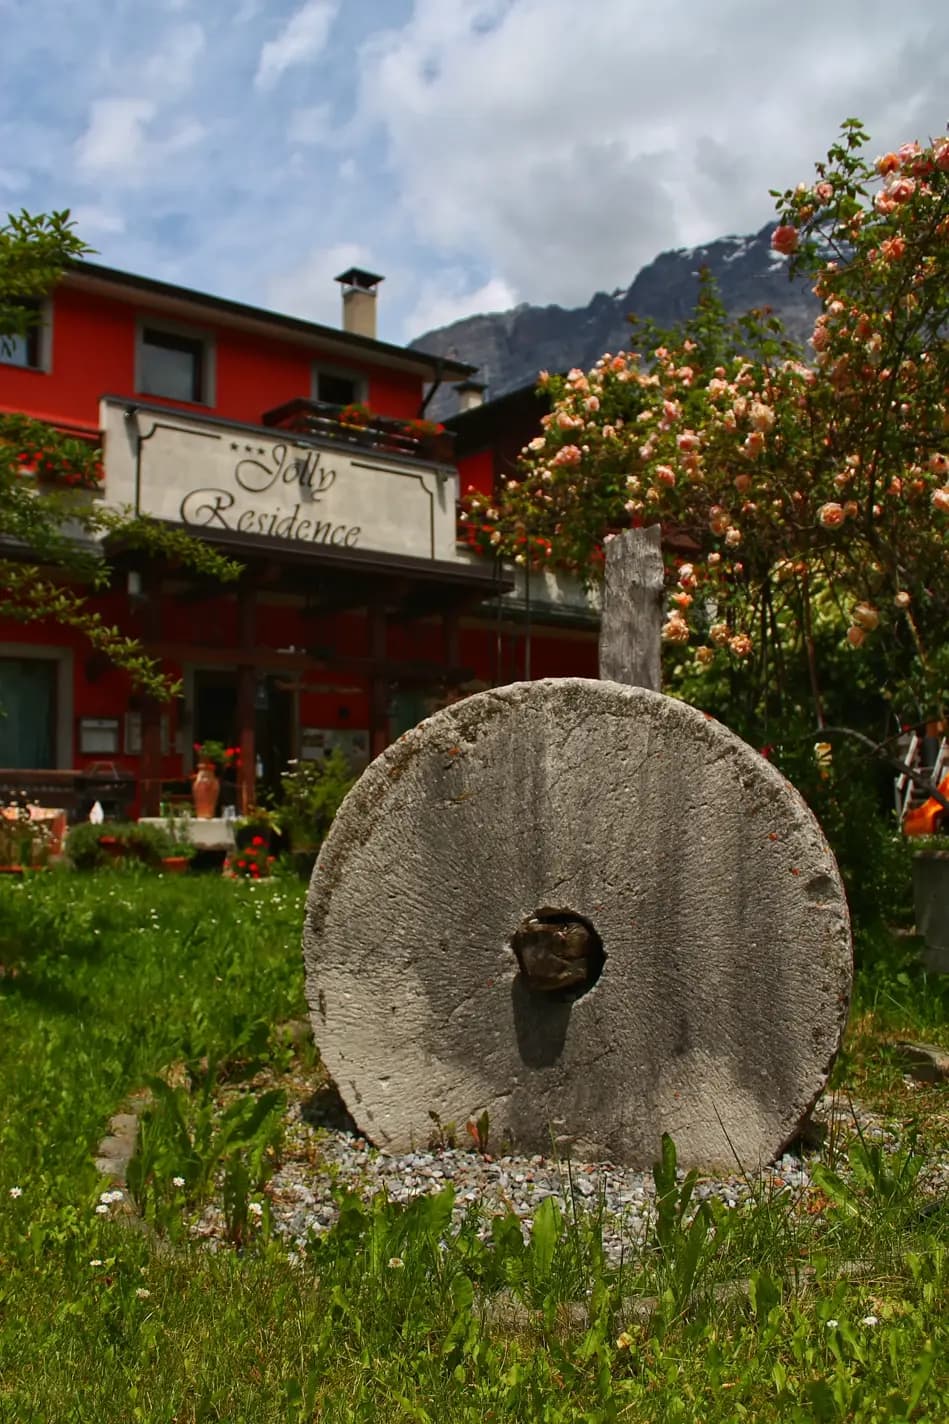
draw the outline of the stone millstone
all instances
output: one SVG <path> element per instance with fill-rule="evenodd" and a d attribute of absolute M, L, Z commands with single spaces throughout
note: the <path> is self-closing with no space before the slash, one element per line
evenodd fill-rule
<path fill-rule="evenodd" d="M 791 1141 L 823 1086 L 845 1025 L 852 974 L 849 918 L 837 866 L 816 821 L 798 794 L 766 760 L 716 722 L 684 704 L 644 689 L 582 679 L 550 679 L 484 692 L 440 711 L 401 738 L 370 765 L 348 796 L 322 849 L 310 886 L 304 935 L 308 995 L 319 1051 L 359 1127 L 379 1148 L 401 1152 L 428 1145 L 435 1118 L 458 1129 L 487 1111 L 491 1148 L 649 1166 L 668 1131 L 685 1165 L 752 1167 L 775 1156 Z"/>

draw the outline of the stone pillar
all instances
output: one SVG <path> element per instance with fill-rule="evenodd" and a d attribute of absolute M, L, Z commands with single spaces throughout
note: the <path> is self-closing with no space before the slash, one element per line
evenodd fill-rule
<path fill-rule="evenodd" d="M 599 675 L 601 679 L 659 691 L 661 686 L 660 650 L 663 609 L 663 571 L 660 525 L 647 528 L 626 530 L 606 544 L 602 611 L 599 647 Z"/>

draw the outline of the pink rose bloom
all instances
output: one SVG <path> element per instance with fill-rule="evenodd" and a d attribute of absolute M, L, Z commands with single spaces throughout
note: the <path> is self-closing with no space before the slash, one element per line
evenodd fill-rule
<path fill-rule="evenodd" d="M 754 458 L 761 454 L 765 447 L 765 436 L 759 431 L 756 430 L 749 433 L 744 442 L 743 447 L 745 454 L 751 458 Z"/>
<path fill-rule="evenodd" d="M 686 643 L 689 638 L 689 628 L 679 612 L 673 612 L 661 630 L 663 640 L 675 643 Z"/>
<path fill-rule="evenodd" d="M 748 492 L 751 487 L 752 483 L 751 477 L 746 474 L 741 474 L 736 476 L 733 482 L 734 486 L 738 492 L 743 494 Z"/>
<path fill-rule="evenodd" d="M 712 533 L 718 536 L 722 535 L 726 532 L 730 525 L 730 521 L 728 516 L 724 509 L 720 506 L 715 505 L 710 508 L 709 515 L 709 527 Z"/>
<path fill-rule="evenodd" d="M 598 397 L 594 395 L 590 395 L 584 402 L 585 409 L 592 413 L 598 411 L 600 403 Z"/>
<path fill-rule="evenodd" d="M 949 170 L 949 137 L 945 136 L 941 136 L 933 141 L 933 160 L 937 169 L 944 171 Z"/>
<path fill-rule="evenodd" d="M 658 465 L 655 470 L 655 478 L 662 484 L 668 487 L 674 487 L 676 483 L 676 477 L 674 471 L 668 465 Z"/>
<path fill-rule="evenodd" d="M 816 351 L 819 352 L 825 349 L 830 339 L 830 334 L 825 324 L 818 319 L 811 338 L 811 344 Z"/>
<path fill-rule="evenodd" d="M 911 177 L 904 176 L 888 184 L 887 195 L 897 203 L 905 202 L 912 196 L 916 189 L 916 181 Z"/>
<path fill-rule="evenodd" d="M 725 534 L 725 542 L 728 547 L 737 547 L 741 542 L 742 537 L 741 532 L 737 527 L 729 527 Z"/>
<path fill-rule="evenodd" d="M 866 634 L 862 628 L 856 625 L 854 625 L 848 628 L 846 637 L 849 644 L 855 648 L 859 648 L 865 640 Z"/>
<path fill-rule="evenodd" d="M 532 451 L 539 451 L 545 448 L 546 441 L 544 436 L 538 436 L 531 440 L 528 445 L 528 449 Z"/>
<path fill-rule="evenodd" d="M 728 644 L 729 650 L 736 656 L 740 658 L 746 658 L 751 654 L 753 647 L 751 639 L 747 634 L 737 634 L 729 639 Z"/>
<path fill-rule="evenodd" d="M 792 225 L 781 225 L 776 228 L 772 236 L 771 245 L 773 249 L 786 255 L 793 253 L 797 249 L 799 236 L 797 228 Z"/>
<path fill-rule="evenodd" d="M 837 502 L 828 502 L 820 507 L 818 511 L 818 520 L 823 528 L 837 528 L 844 522 L 845 514 L 843 507 Z"/>
<path fill-rule="evenodd" d="M 896 153 L 890 152 L 877 158 L 874 165 L 878 174 L 884 176 L 899 169 L 900 165 L 900 160 Z"/>
<path fill-rule="evenodd" d="M 854 623 L 861 628 L 867 631 L 873 631 L 879 624 L 879 613 L 873 606 L 865 602 L 861 602 L 854 607 L 851 617 Z"/>
<path fill-rule="evenodd" d="M 687 609 L 693 603 L 693 596 L 686 592 L 682 591 L 676 593 L 671 596 L 671 601 L 681 609 Z"/>
<path fill-rule="evenodd" d="M 906 248 L 906 242 L 904 237 L 898 235 L 891 238 L 885 239 L 880 246 L 880 253 L 886 261 L 895 261 L 904 255 Z"/>
<path fill-rule="evenodd" d="M 949 511 L 949 488 L 943 487 L 933 491 L 931 498 L 933 506 L 942 511 Z"/>
<path fill-rule="evenodd" d="M 694 567 L 693 563 L 683 563 L 678 570 L 677 580 L 681 587 L 687 589 L 695 586 Z"/>
<path fill-rule="evenodd" d="M 949 457 L 940 452 L 934 452 L 930 457 L 928 461 L 928 467 L 931 473 L 944 477 L 949 473 Z"/>
<path fill-rule="evenodd" d="M 557 416 L 557 423 L 560 428 L 565 430 L 582 428 L 583 424 L 582 418 L 578 416 L 573 416 L 565 411 L 560 411 Z"/>
<path fill-rule="evenodd" d="M 828 202 L 833 196 L 833 185 L 825 181 L 817 184 L 814 189 L 814 194 L 817 199 L 822 202 Z"/>
<path fill-rule="evenodd" d="M 576 445 L 570 444 L 564 446 L 558 451 L 551 464 L 558 466 L 574 466 L 580 463 L 582 458 L 582 453 Z"/>
<path fill-rule="evenodd" d="M 771 407 L 760 401 L 755 401 L 751 404 L 749 416 L 751 424 L 756 431 L 767 432 L 773 428 L 775 421 L 775 412 Z"/>
<path fill-rule="evenodd" d="M 731 631 L 727 623 L 722 622 L 712 625 L 709 630 L 709 638 L 711 643 L 717 647 L 723 647 L 728 643 L 731 636 Z"/>
<path fill-rule="evenodd" d="M 676 440 L 677 448 L 682 452 L 694 452 L 699 450 L 701 445 L 700 437 L 694 432 L 690 430 L 686 430 L 677 436 Z"/>
<path fill-rule="evenodd" d="M 695 661 L 699 666 L 706 667 L 710 665 L 714 660 L 715 654 L 712 648 L 705 646 L 697 649 L 695 653 Z"/>

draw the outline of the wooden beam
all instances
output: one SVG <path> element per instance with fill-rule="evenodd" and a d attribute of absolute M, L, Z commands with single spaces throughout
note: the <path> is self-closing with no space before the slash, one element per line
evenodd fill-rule
<path fill-rule="evenodd" d="M 256 591 L 252 584 L 243 581 L 238 590 L 238 634 L 241 647 L 241 656 L 238 666 L 237 715 L 240 758 L 237 774 L 238 803 L 241 814 L 247 815 L 256 800 L 256 756 L 255 735 L 256 713 L 256 660 L 247 653 L 254 648 L 256 633 Z"/>
<path fill-rule="evenodd" d="M 142 704 L 141 717 L 141 755 L 140 800 L 141 814 L 152 817 L 160 815 L 161 805 L 162 763 L 161 732 L 161 705 L 156 698 L 145 697 Z M 144 579 L 145 598 L 141 608 L 146 649 L 151 655 L 161 633 L 161 601 L 162 581 L 160 572 L 149 570 Z"/>
<path fill-rule="evenodd" d="M 391 675 L 385 670 L 387 637 L 386 611 L 382 605 L 374 605 L 369 608 L 370 680 L 370 706 L 369 711 L 370 755 L 374 758 L 380 754 L 388 744 L 389 738 L 388 708 L 388 685 Z"/>

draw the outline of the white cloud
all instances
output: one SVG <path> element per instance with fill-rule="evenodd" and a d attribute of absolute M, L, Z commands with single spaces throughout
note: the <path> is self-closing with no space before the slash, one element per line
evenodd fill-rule
<path fill-rule="evenodd" d="M 303 4 L 290 18 L 275 38 L 265 43 L 261 51 L 254 82 L 255 87 L 260 90 L 272 89 L 280 77 L 290 68 L 313 59 L 323 50 L 337 12 L 337 0 L 304 0 Z"/>
<path fill-rule="evenodd" d="M 187 22 L 176 26 L 161 38 L 157 46 L 151 47 L 149 55 L 142 68 L 140 77 L 143 90 L 155 93 L 165 101 L 172 92 L 184 91 L 191 87 L 195 77 L 197 62 L 206 48 L 206 37 L 202 26 L 196 22 Z"/>
<path fill-rule="evenodd" d="M 98 176 L 128 169 L 140 161 L 146 143 L 145 128 L 156 114 L 157 105 L 149 99 L 113 98 L 96 100 L 92 103 L 88 127 L 76 143 L 76 160 L 80 171 L 90 176 Z"/>
<path fill-rule="evenodd" d="M 354 266 L 372 270 L 372 258 L 367 247 L 354 243 L 341 243 L 323 248 L 315 248 L 300 262 L 290 270 L 276 274 L 269 280 L 266 301 L 279 311 L 332 326 L 341 326 L 341 290 L 334 279 L 342 272 Z"/>
<path fill-rule="evenodd" d="M 80 174 L 89 179 L 108 179 L 140 186 L 154 180 L 154 166 L 192 147 L 200 141 L 206 131 L 198 121 L 185 119 L 169 131 L 152 134 L 148 132 L 158 115 L 158 106 L 153 100 L 144 98 L 111 98 L 93 100 L 88 126 L 76 143 L 76 163 Z"/>
<path fill-rule="evenodd" d="M 126 230 L 126 219 L 120 214 L 95 204 L 82 204 L 72 211 L 72 216 L 79 234 L 84 238 L 91 238 L 101 234 L 119 234 Z"/>
<path fill-rule="evenodd" d="M 303 107 L 293 110 L 289 117 L 287 132 L 288 141 L 305 146 L 325 144 L 332 134 L 331 115 L 331 107 L 327 102 L 315 105 Z"/>
<path fill-rule="evenodd" d="M 427 331 L 442 327 L 472 315 L 503 311 L 515 305 L 517 298 L 514 289 L 501 279 L 496 277 L 475 288 L 467 287 L 464 272 L 451 271 L 437 275 L 435 282 L 427 287 L 416 305 L 406 318 L 406 339 Z"/>
<path fill-rule="evenodd" d="M 405 24 L 370 36 L 361 53 L 360 114 L 368 132 L 382 133 L 393 178 L 418 240 L 432 245 L 448 263 L 471 259 L 532 301 L 585 302 L 595 290 L 624 285 L 661 250 L 704 242 L 724 232 L 757 229 L 774 211 L 767 190 L 807 179 L 847 114 L 861 114 L 884 147 L 908 137 L 907 119 L 942 129 L 949 66 L 949 7 L 907 6 L 895 31 L 885 6 L 865 0 L 799 0 L 793 20 L 769 7 L 719 0 L 696 11 L 695 0 L 597 0 L 586 22 L 578 23 L 575 0 L 514 0 L 489 6 L 476 0 L 416 0 Z"/>

